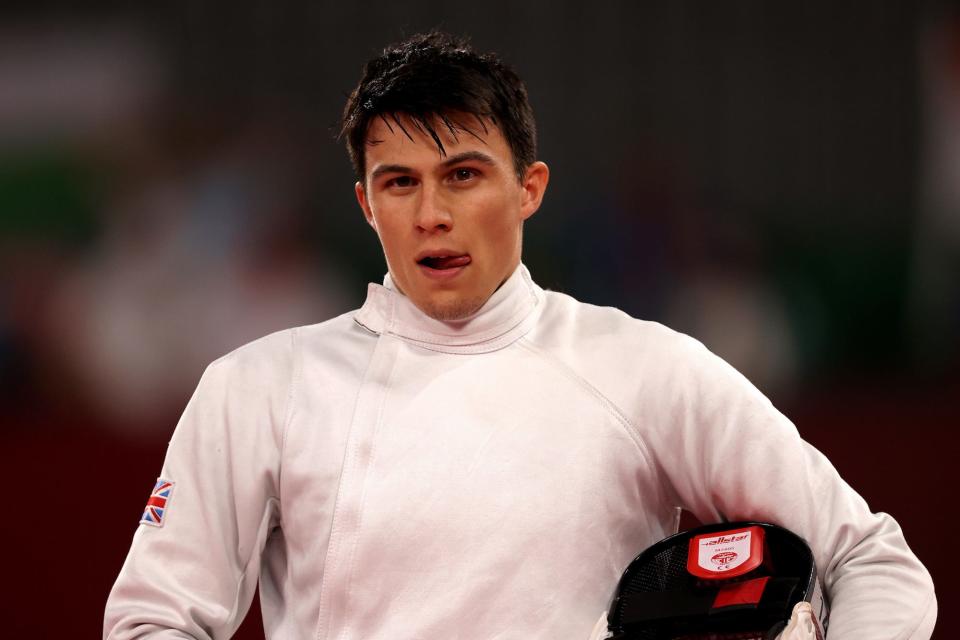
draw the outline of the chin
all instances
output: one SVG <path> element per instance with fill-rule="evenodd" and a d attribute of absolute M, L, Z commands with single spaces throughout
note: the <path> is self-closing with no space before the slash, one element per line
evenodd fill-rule
<path fill-rule="evenodd" d="M 486 300 L 480 297 L 475 297 L 471 298 L 458 298 L 451 300 L 445 300 L 441 301 L 428 299 L 417 305 L 425 314 L 434 319 L 446 322 L 452 322 L 464 319 L 472 315 L 482 307 Z"/>

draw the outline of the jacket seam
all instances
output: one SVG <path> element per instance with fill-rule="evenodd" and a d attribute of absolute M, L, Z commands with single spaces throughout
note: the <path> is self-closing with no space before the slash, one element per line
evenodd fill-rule
<path fill-rule="evenodd" d="M 331 548 L 334 544 L 335 538 L 340 532 L 338 525 L 342 519 L 337 517 L 343 496 L 343 480 L 345 471 L 352 456 L 350 449 L 350 433 L 344 442 L 344 451 L 340 471 L 337 478 L 336 489 L 336 495 L 333 502 L 331 515 L 330 532 L 323 555 L 323 574 L 320 581 L 320 603 L 315 632 L 311 635 L 318 640 L 329 637 L 329 602 L 324 601 L 324 594 L 329 592 L 329 563 Z M 377 334 L 377 338 L 361 377 L 361 381 L 356 393 L 350 420 L 350 430 L 354 428 L 362 390 L 375 360 L 379 349 L 384 348 L 382 334 Z"/>
<path fill-rule="evenodd" d="M 390 368 L 386 375 L 374 425 L 370 435 L 370 451 L 367 466 L 363 476 L 363 481 L 360 491 L 356 529 L 357 537 L 359 537 L 363 528 L 367 494 L 368 483 L 370 472 L 374 465 L 378 451 L 377 444 L 377 437 L 382 427 L 384 412 L 394 375 L 396 371 L 399 354 L 395 352 L 390 363 Z M 354 586 L 354 572 L 353 567 L 356 556 L 356 543 L 350 549 L 348 560 L 346 564 L 348 570 L 347 574 L 346 597 L 344 601 L 344 610 L 348 609 L 353 598 Z"/>
<path fill-rule="evenodd" d="M 251 547 L 251 550 L 244 565 L 235 589 L 234 601 L 229 618 L 227 622 L 228 626 L 232 626 L 236 623 L 236 618 L 239 612 L 239 604 L 241 591 L 251 564 L 258 555 L 259 539 L 255 539 L 255 545 Z M 265 509 L 261 516 L 258 532 L 267 525 L 272 502 L 276 504 L 279 512 L 279 498 L 271 496 L 265 502 Z M 265 531 L 264 536 L 264 545 L 269 534 Z M 259 555 L 262 555 L 262 548 Z"/>
<path fill-rule="evenodd" d="M 935 593 L 931 593 L 926 601 L 926 605 L 923 610 L 923 614 L 919 618 L 919 619 L 913 626 L 909 633 L 901 637 L 905 640 L 912 640 L 920 626 L 927 618 L 936 599 Z"/>
<path fill-rule="evenodd" d="M 285 404 L 282 427 L 280 451 L 278 462 L 276 496 L 268 496 L 265 502 L 258 529 L 269 526 L 268 520 L 272 502 L 276 505 L 278 518 L 282 516 L 281 501 L 280 497 L 282 484 L 281 480 L 287 433 L 292 414 L 292 404 L 295 386 L 299 379 L 299 363 L 297 345 L 298 327 L 290 330 L 290 337 L 293 362 L 289 387 Z M 262 549 L 258 549 L 260 540 L 256 539 L 244 563 L 235 591 L 234 602 L 228 624 L 233 624 L 233 620 L 239 612 L 239 597 L 251 563 L 258 555 L 262 555 Z M 264 544 L 269 535 L 269 531 L 264 531 Z"/>
<path fill-rule="evenodd" d="M 536 346 L 529 340 L 525 338 L 518 341 L 518 345 L 544 360 L 554 363 L 561 372 L 594 397 L 616 420 L 637 448 L 648 468 L 655 473 L 656 469 L 646 445 L 638 430 L 624 414 L 617 405 L 565 362 L 545 352 Z"/>
<path fill-rule="evenodd" d="M 290 333 L 292 368 L 287 396 L 281 435 L 281 442 L 277 476 L 277 500 L 282 505 L 282 480 L 287 439 L 293 413 L 292 409 L 296 387 L 299 383 L 302 367 L 302 361 L 298 347 L 299 328 L 293 328 Z M 278 514 L 282 517 L 282 508 Z"/>

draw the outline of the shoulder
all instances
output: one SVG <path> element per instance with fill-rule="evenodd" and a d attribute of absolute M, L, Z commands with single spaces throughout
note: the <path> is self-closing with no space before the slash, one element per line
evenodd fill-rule
<path fill-rule="evenodd" d="M 655 359 L 659 366 L 670 364 L 676 365 L 710 356 L 709 351 L 697 340 L 657 322 L 634 318 L 618 308 L 602 306 L 581 302 L 566 294 L 549 291 L 545 293 L 545 306 L 541 320 L 533 339 L 545 348 L 562 352 L 570 356 L 577 354 L 593 354 L 600 356 L 628 355 L 634 358 Z"/>
<path fill-rule="evenodd" d="M 351 336 L 359 336 L 365 332 L 353 320 L 354 311 L 352 311 L 320 323 L 284 329 L 267 335 L 243 345 L 215 360 L 208 366 L 203 378 L 218 379 L 236 384 L 253 385 L 260 389 L 267 387 L 272 382 L 280 383 L 289 382 L 301 364 L 305 352 L 315 352 L 320 348 L 335 349 L 349 342 Z"/>
<path fill-rule="evenodd" d="M 540 322 L 528 338 L 533 346 L 559 365 L 568 368 L 629 415 L 635 414 L 643 407 L 675 407 L 720 392 L 756 394 L 756 390 L 740 373 L 705 347 L 700 341 L 657 322 L 635 319 L 619 309 L 582 303 L 564 294 L 547 292 Z"/>

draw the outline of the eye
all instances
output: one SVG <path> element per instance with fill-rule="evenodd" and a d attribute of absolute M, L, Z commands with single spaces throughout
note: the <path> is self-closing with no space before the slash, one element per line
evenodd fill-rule
<path fill-rule="evenodd" d="M 404 189 L 416 186 L 417 182 L 413 177 L 405 175 L 401 175 L 391 179 L 386 183 L 386 187 L 390 188 L 393 187 Z"/>
<path fill-rule="evenodd" d="M 464 182 L 469 181 L 475 178 L 479 175 L 479 172 L 474 169 L 465 167 L 461 167 L 453 170 L 451 176 L 453 181 L 458 182 Z"/>

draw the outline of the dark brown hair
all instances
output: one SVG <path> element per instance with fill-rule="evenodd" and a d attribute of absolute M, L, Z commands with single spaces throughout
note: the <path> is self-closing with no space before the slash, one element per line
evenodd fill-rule
<path fill-rule="evenodd" d="M 358 179 L 363 182 L 365 178 L 365 146 L 367 132 L 372 118 L 379 116 L 391 130 L 396 126 L 409 137 L 398 116 L 408 116 L 416 128 L 430 135 L 442 156 L 446 153 L 436 129 L 438 125 L 446 128 L 454 138 L 463 133 L 475 135 L 477 128 L 487 131 L 487 121 L 498 127 L 511 149 L 517 175 L 521 180 L 527 168 L 536 160 L 536 127 L 525 86 L 515 72 L 494 54 L 476 54 L 465 40 L 439 31 L 416 35 L 400 43 L 388 46 L 381 55 L 365 64 L 361 81 L 350 95 L 343 113 L 340 137 L 345 139 L 349 155 Z M 462 114 L 473 116 L 472 121 L 462 122 Z"/>

